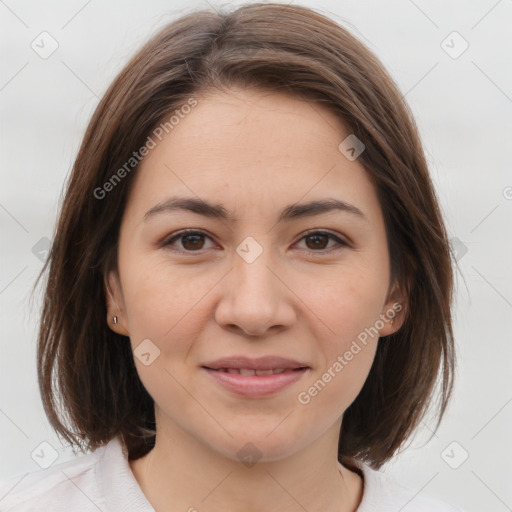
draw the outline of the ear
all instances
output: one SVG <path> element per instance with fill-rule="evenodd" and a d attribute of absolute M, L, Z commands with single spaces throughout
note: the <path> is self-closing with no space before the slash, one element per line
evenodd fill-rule
<path fill-rule="evenodd" d="M 112 330 L 117 333 L 122 335 L 129 336 L 129 334 L 127 318 L 123 295 L 119 278 L 117 271 L 111 270 L 106 274 L 104 281 L 105 294 L 107 306 L 107 323 Z M 117 317 L 117 323 L 114 323 L 114 316 Z"/>
<path fill-rule="evenodd" d="M 404 290 L 398 284 L 394 283 L 390 288 L 386 301 L 382 309 L 380 317 L 384 324 L 383 328 L 379 330 L 381 336 L 388 336 L 398 331 L 402 326 L 407 315 L 408 307 L 408 298 Z"/>

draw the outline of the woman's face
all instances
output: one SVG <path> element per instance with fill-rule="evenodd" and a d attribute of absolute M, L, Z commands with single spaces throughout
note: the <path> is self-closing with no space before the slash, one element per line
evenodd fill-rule
<path fill-rule="evenodd" d="M 220 92 L 196 98 L 198 104 L 178 120 L 142 161 L 137 171 L 121 225 L 118 259 L 119 274 L 109 273 L 109 317 L 118 316 L 114 331 L 129 336 L 139 377 L 156 404 L 158 430 L 180 431 L 222 455 L 237 460 L 248 450 L 269 461 L 288 456 L 324 438 L 336 443 L 343 414 L 361 390 L 374 359 L 379 336 L 391 335 L 401 324 L 397 295 L 391 296 L 388 250 L 383 217 L 374 188 L 359 160 L 348 159 L 338 147 L 350 133 L 326 107 L 279 94 L 237 90 L 228 95 Z M 339 208 L 303 207 L 317 201 L 340 201 Z M 190 199 L 189 207 L 172 207 L 171 200 Z M 395 315 L 394 324 L 383 315 Z M 198 207 L 200 201 L 212 206 Z"/>

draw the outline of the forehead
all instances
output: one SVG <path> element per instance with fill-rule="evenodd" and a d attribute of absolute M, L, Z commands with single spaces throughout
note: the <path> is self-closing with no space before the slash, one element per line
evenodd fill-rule
<path fill-rule="evenodd" d="M 175 143 L 184 144 L 189 140 L 192 144 L 199 140 L 208 148 L 229 146 L 233 154 L 239 148 L 249 152 L 251 157 L 258 153 L 269 158 L 278 157 L 291 151 L 290 157 L 298 157 L 313 146 L 327 148 L 348 132 L 339 118 L 324 105 L 320 103 L 301 99 L 280 93 L 255 90 L 242 90 L 236 89 L 231 92 L 210 91 L 197 98 L 198 104 L 188 116 L 173 130 Z"/>
<path fill-rule="evenodd" d="M 216 91 L 195 97 L 197 104 L 157 141 L 156 145 L 142 161 L 136 173 L 132 201 L 141 208 L 151 202 L 166 200 L 166 196 L 179 192 L 224 202 L 249 202 L 267 211 L 277 201 L 284 204 L 304 199 L 314 199 L 336 191 L 346 198 L 365 204 L 367 209 L 375 207 L 376 195 L 363 167 L 358 161 L 350 161 L 339 150 L 339 145 L 350 133 L 339 118 L 324 105 L 273 92 L 246 90 L 234 90 L 228 93 Z"/>

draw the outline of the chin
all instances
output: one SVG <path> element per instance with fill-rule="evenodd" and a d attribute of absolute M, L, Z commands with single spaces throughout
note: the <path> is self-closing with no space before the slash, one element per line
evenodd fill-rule
<path fill-rule="evenodd" d="M 254 425 L 250 428 L 245 428 L 245 424 L 236 430 L 234 428 L 228 429 L 233 438 L 225 436 L 220 440 L 218 439 L 212 443 L 208 443 L 212 449 L 226 458 L 232 460 L 244 463 L 247 467 L 251 467 L 258 462 L 273 462 L 284 459 L 299 451 L 302 446 L 308 444 L 302 439 L 296 439 L 292 433 L 285 430 L 277 432 L 276 427 L 278 423 L 267 424 L 263 421 L 260 428 L 255 428 Z"/>

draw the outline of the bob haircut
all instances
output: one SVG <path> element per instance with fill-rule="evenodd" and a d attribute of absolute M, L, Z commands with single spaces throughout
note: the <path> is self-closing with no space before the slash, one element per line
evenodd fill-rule
<path fill-rule="evenodd" d="M 113 332 L 106 323 L 106 275 L 116 269 L 120 223 L 137 166 L 113 183 L 113 177 L 149 139 L 151 133 L 193 98 L 217 89 L 226 92 L 235 87 L 280 92 L 327 106 L 366 147 L 359 159 L 377 191 L 384 218 L 389 250 L 391 280 L 405 293 L 404 322 L 397 332 L 379 341 L 373 365 L 362 390 L 344 414 L 338 445 L 338 460 L 349 467 L 361 460 L 377 470 L 401 449 L 435 401 L 438 428 L 452 393 L 455 359 L 451 309 L 453 289 L 452 253 L 413 115 L 398 88 L 376 56 L 367 47 L 335 22 L 309 8 L 278 3 L 251 3 L 230 12 L 203 10 L 189 13 L 162 28 L 132 58 L 113 81 L 92 116 L 68 180 L 54 232 L 52 248 L 35 284 L 48 269 L 37 348 L 37 372 L 43 406 L 52 427 L 62 438 L 85 453 L 120 435 L 127 448 L 130 461 L 142 457 L 154 446 L 156 430 L 153 400 L 138 377 L 128 337 Z"/>

